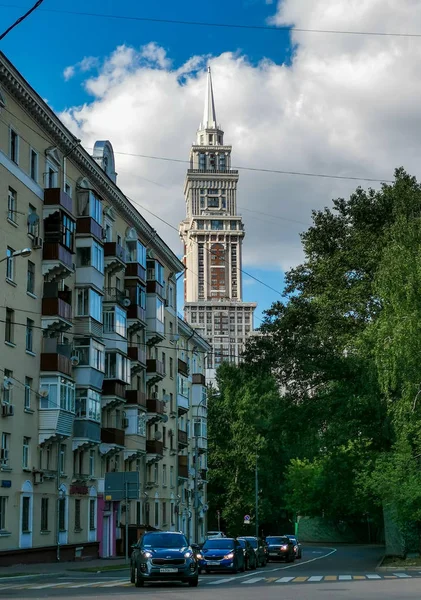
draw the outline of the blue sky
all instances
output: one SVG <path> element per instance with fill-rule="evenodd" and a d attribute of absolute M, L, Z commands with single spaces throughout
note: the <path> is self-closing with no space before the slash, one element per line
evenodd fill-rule
<path fill-rule="evenodd" d="M 82 85 L 84 75 L 78 74 L 66 82 L 63 76 L 64 69 L 87 56 L 104 58 L 114 51 L 116 47 L 123 44 L 136 47 L 153 42 L 164 48 L 173 62 L 172 67 L 176 68 L 185 63 L 192 55 L 218 55 L 229 51 L 246 55 L 251 64 L 257 64 L 264 58 L 269 58 L 278 64 L 289 63 L 291 51 L 289 33 L 285 31 L 270 32 L 155 23 L 68 14 L 53 11 L 67 9 L 73 11 L 143 17 L 259 25 L 266 25 L 268 17 L 274 14 L 277 5 L 261 0 L 216 0 L 198 3 L 197 0 L 140 2 L 132 0 L 74 0 L 70 3 L 64 3 L 60 0 L 45 0 L 42 6 L 2 41 L 1 49 L 17 67 L 41 96 L 58 112 L 93 100 Z M 244 300 L 258 302 L 256 327 L 263 310 L 280 296 L 245 276 Z M 2 25 L 10 24 L 32 4 L 32 2 L 16 1 L 0 2 L 0 21 Z M 245 265 L 246 269 L 276 289 L 282 290 L 283 282 L 279 269 L 273 270 L 269 267 L 258 269 Z M 238 192 L 241 199 L 241 178 Z M 180 179 L 180 190 L 184 182 Z"/>

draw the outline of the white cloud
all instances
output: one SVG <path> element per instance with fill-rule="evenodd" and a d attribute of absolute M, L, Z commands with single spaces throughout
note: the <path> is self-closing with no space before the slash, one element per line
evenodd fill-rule
<path fill-rule="evenodd" d="M 217 114 L 225 132 L 225 142 L 233 144 L 233 165 L 240 166 L 392 179 L 395 166 L 403 165 L 418 176 L 421 151 L 421 112 L 418 105 L 421 92 L 421 42 L 417 39 L 377 36 L 347 35 L 294 32 L 295 50 L 291 66 L 275 64 L 267 59 L 253 66 L 242 54 L 226 52 L 211 59 Z M 82 107 L 70 108 L 61 116 L 89 148 L 98 139 L 110 139 L 116 151 L 186 159 L 202 114 L 207 56 L 194 56 L 182 66 L 173 70 L 165 49 L 151 43 L 138 49 L 121 46 L 103 62 L 97 76 L 88 78 L 84 85 L 94 99 Z M 311 220 L 311 210 L 328 205 L 333 197 L 348 195 L 359 182 L 240 171 L 238 196 L 239 212 L 243 212 L 247 233 L 244 246 L 245 264 L 287 268 L 302 258 L 299 234 Z M 421 31 L 421 14 L 417 9 L 417 0 L 285 0 L 277 5 L 275 20 L 278 25 L 293 24 L 299 28 L 338 30 L 412 32 Z M 184 216 L 183 186 L 186 164 L 124 156 L 116 154 L 119 183 L 129 196 L 176 226 Z M 177 234 L 145 212 L 146 216 L 177 252 L 182 252 Z"/>
<path fill-rule="evenodd" d="M 82 60 L 73 65 L 68 66 L 64 69 L 63 74 L 64 79 L 67 81 L 74 77 L 78 72 L 85 73 L 90 71 L 99 66 L 99 61 L 97 57 L 89 56 L 82 59 Z"/>

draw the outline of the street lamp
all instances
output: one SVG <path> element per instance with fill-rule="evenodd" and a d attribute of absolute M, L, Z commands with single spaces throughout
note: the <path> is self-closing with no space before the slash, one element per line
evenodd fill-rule
<path fill-rule="evenodd" d="M 14 258 L 19 256 L 26 257 L 30 256 L 32 252 L 32 248 L 26 248 L 19 250 L 15 251 L 9 256 L 3 257 L 5 258 L 0 259 L 0 263 L 7 260 L 11 258 Z"/>

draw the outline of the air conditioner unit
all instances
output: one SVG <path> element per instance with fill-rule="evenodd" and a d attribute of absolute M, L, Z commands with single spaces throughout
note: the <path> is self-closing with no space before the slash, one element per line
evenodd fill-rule
<path fill-rule="evenodd" d="M 32 244 L 33 249 L 42 249 L 43 245 L 43 239 L 39 237 L 34 237 Z"/>
<path fill-rule="evenodd" d="M 2 416 L 6 417 L 15 415 L 14 414 L 14 406 L 9 404 L 3 404 L 2 407 Z"/>
<path fill-rule="evenodd" d="M 129 424 L 129 419 L 127 418 L 123 418 L 122 421 L 122 426 L 123 428 L 127 428 Z"/>
<path fill-rule="evenodd" d="M 7 449 L 2 448 L 1 450 L 0 448 L 0 460 L 3 461 L 7 461 L 9 457 L 9 450 Z"/>

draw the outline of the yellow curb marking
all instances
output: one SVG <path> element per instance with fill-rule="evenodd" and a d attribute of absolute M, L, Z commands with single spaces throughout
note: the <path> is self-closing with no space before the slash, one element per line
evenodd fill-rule
<path fill-rule="evenodd" d="M 337 581 L 337 576 L 325 576 L 325 581 Z"/>
<path fill-rule="evenodd" d="M 294 583 L 299 582 L 303 582 L 307 581 L 308 577 L 304 577 L 302 576 L 300 577 L 296 577 L 293 581 Z"/>
<path fill-rule="evenodd" d="M 353 579 L 356 580 L 364 580 L 367 578 L 364 576 L 355 576 L 354 574 Z"/>
<path fill-rule="evenodd" d="M 279 578 L 277 577 L 272 577 L 264 579 L 267 581 L 265 582 L 271 583 L 277 580 Z"/>

